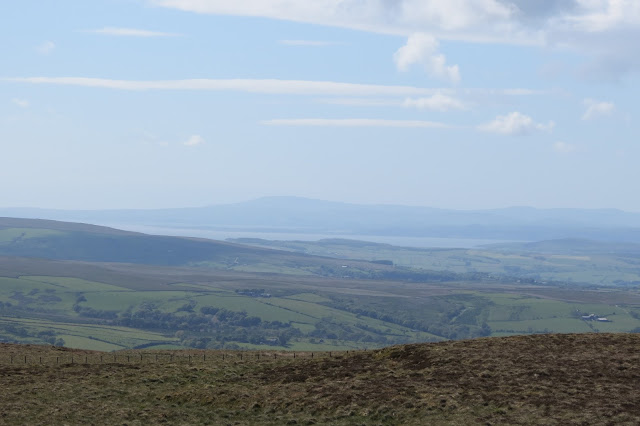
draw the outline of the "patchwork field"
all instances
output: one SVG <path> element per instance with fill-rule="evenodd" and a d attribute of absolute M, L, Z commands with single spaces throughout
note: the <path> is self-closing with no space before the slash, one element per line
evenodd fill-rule
<path fill-rule="evenodd" d="M 480 273 L 512 276 L 541 282 L 546 281 L 568 282 L 585 285 L 612 286 L 617 285 L 640 286 L 640 246 L 623 243 L 597 243 L 592 241 L 574 240 L 562 240 L 539 243 L 523 244 L 506 244 L 469 249 L 411 248 L 362 241 L 330 239 L 315 242 L 303 241 L 272 241 L 246 238 L 230 240 L 259 247 L 272 248 L 313 255 L 326 256 L 344 259 L 363 259 L 373 261 L 390 261 L 399 266 L 469 274 Z"/>
<path fill-rule="evenodd" d="M 27 257 L 0 256 L 0 340 L 6 342 L 37 343 L 106 351 L 135 348 L 180 347 L 203 349 L 299 350 L 330 350 L 376 348 L 397 344 L 507 335 L 564 332 L 640 332 L 640 295 L 636 287 L 610 285 L 598 287 L 568 282 L 547 282 L 505 274 L 513 263 L 552 260 L 574 268 L 593 259 L 604 249 L 601 245 L 570 242 L 543 244 L 482 250 L 424 250 L 345 240 L 331 240 L 314 243 L 249 241 L 261 247 L 187 238 L 150 236 L 94 226 L 58 222 L 0 218 L 0 252 L 31 255 Z M 624 249 L 631 273 L 634 246 L 608 246 L 620 261 Z M 479 272 L 473 265 L 478 262 L 498 268 Z M 585 320 L 581 317 L 592 314 L 607 321 Z M 421 258 L 420 269 L 396 265 L 402 261 L 414 267 Z M 274 245 L 297 253 L 267 248 Z M 552 254 L 547 253 L 550 246 L 558 251 Z M 463 266 L 459 273 L 448 271 Z M 129 263 L 113 261 L 127 258 Z"/>
<path fill-rule="evenodd" d="M 396 343 L 421 342 L 475 336 L 499 336 L 530 333 L 625 332 L 640 330 L 640 296 L 630 291 L 601 291 L 575 290 L 568 292 L 556 288 L 501 284 L 494 286 L 469 283 L 435 284 L 345 280 L 338 285 L 335 280 L 312 278 L 303 281 L 287 276 L 271 276 L 267 279 L 228 271 L 220 276 L 213 272 L 167 269 L 167 276 L 176 280 L 173 284 L 160 281 L 157 290 L 150 283 L 152 279 L 143 268 L 113 264 L 111 270 L 104 265 L 102 276 L 108 278 L 105 283 L 80 278 L 45 275 L 22 275 L 15 277 L 0 277 L 0 337 L 6 341 L 33 343 L 62 344 L 69 347 L 106 351 L 149 346 L 266 349 L 277 347 L 292 350 L 332 350 L 379 347 Z M 608 318 L 609 322 L 585 321 L 580 317 L 591 313 Z M 73 273 L 77 265 L 80 277 L 89 265 L 67 264 L 65 271 Z M 119 287 L 117 277 L 127 273 L 132 275 Z M 137 277 L 147 283 L 143 287 L 135 283 Z M 155 268 L 153 273 L 161 275 L 161 269 Z"/>

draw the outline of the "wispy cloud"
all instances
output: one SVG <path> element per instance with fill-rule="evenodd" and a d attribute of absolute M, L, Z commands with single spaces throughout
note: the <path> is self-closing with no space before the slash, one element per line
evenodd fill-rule
<path fill-rule="evenodd" d="M 260 121 L 260 124 L 271 126 L 300 126 L 323 127 L 382 127 L 405 128 L 444 128 L 451 127 L 443 123 L 427 121 L 401 120 L 371 119 L 330 119 L 311 118 L 307 119 L 277 119 Z"/>
<path fill-rule="evenodd" d="M 197 134 L 193 134 L 195 135 L 190 136 L 187 140 L 182 143 L 185 146 L 192 147 L 204 144 L 205 142 L 204 138 Z"/>
<path fill-rule="evenodd" d="M 536 123 L 532 118 L 519 112 L 512 112 L 503 116 L 499 116 L 491 122 L 478 126 L 478 130 L 485 132 L 506 135 L 522 135 L 531 133 L 537 131 L 549 131 L 553 129 L 554 123 L 551 121 L 547 124 Z"/>
<path fill-rule="evenodd" d="M 13 98 L 11 102 L 21 108 L 28 108 L 30 105 L 29 101 L 25 99 L 15 98 Z"/>
<path fill-rule="evenodd" d="M 607 116 L 611 115 L 614 111 L 615 107 L 614 103 L 610 102 L 605 102 L 597 101 L 593 99 L 584 99 L 583 104 L 586 108 L 586 110 L 582 117 L 582 120 L 591 120 L 600 117 Z"/>
<path fill-rule="evenodd" d="M 328 95 L 377 96 L 375 95 L 388 96 L 427 95 L 434 93 L 437 89 L 402 86 L 374 85 L 325 81 L 262 79 L 198 79 L 176 80 L 119 80 L 81 77 L 27 77 L 25 78 L 6 78 L 1 80 L 21 83 L 65 85 L 126 90 L 223 90 L 270 94 Z"/>
<path fill-rule="evenodd" d="M 183 36 L 183 34 L 163 32 L 145 30 L 141 29 L 128 28 L 114 27 L 105 27 L 101 29 L 87 30 L 83 30 L 82 32 L 92 33 L 105 35 L 116 36 L 141 37 L 176 37 Z"/>
<path fill-rule="evenodd" d="M 427 73 L 436 78 L 456 84 L 460 81 L 460 74 L 459 67 L 455 65 L 448 66 L 444 55 L 438 52 L 439 43 L 433 36 L 422 33 L 417 33 L 412 35 L 408 38 L 407 43 L 396 52 L 393 57 L 397 67 L 401 71 L 407 71 L 412 65 L 417 64 L 423 66 Z"/>
<path fill-rule="evenodd" d="M 300 46 L 321 47 L 339 45 L 343 43 L 327 41 L 307 40 L 280 40 L 279 43 L 283 45 L 294 46 Z"/>
<path fill-rule="evenodd" d="M 430 0 L 396 0 L 392 1 L 370 0 L 315 0 L 311 2 L 295 2 L 279 0 L 236 0 L 232 2 L 221 0 L 148 0 L 158 6 L 172 8 L 199 13 L 265 17 L 299 22 L 303 22 L 342 27 L 381 33 L 395 34 L 408 36 L 412 33 L 437 30 L 452 33 L 468 31 L 468 27 L 474 27 L 478 33 L 481 25 L 496 24 L 500 21 L 507 21 L 513 15 L 511 7 L 496 0 L 460 0 L 452 1 Z M 494 29 L 497 34 L 502 29 Z"/>
<path fill-rule="evenodd" d="M 450 96 L 445 95 L 441 93 L 437 93 L 430 97 L 416 98 L 406 98 L 402 106 L 443 112 L 451 110 L 463 110 L 467 108 L 466 104 L 460 100 Z"/>
<path fill-rule="evenodd" d="M 315 101 L 319 103 L 333 105 L 355 106 L 372 107 L 399 107 L 403 105 L 402 100 L 397 100 L 385 98 L 381 98 L 347 97 L 335 97 L 331 98 L 320 98 Z"/>
<path fill-rule="evenodd" d="M 265 94 L 318 95 L 331 96 L 433 96 L 437 94 L 457 94 L 457 89 L 365 84 L 306 80 L 254 79 L 197 79 L 175 80 L 119 80 L 84 77 L 19 77 L 17 78 L 0 78 L 0 81 L 33 84 L 48 84 L 135 91 L 146 90 L 194 90 L 235 91 Z M 486 96 L 504 95 L 509 96 L 525 96 L 546 93 L 547 92 L 524 89 L 460 89 L 459 93 Z"/>
<path fill-rule="evenodd" d="M 50 41 L 46 41 L 36 47 L 36 51 L 42 55 L 49 55 L 55 50 L 56 46 L 54 42 Z"/>

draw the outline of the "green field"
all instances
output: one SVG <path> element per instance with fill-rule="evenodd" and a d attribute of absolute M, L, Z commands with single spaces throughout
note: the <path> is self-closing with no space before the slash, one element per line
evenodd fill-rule
<path fill-rule="evenodd" d="M 399 247 L 383 244 L 349 240 L 329 239 L 315 242 L 303 241 L 274 241 L 251 239 L 232 240 L 258 246 L 303 253 L 345 259 L 362 259 L 372 261 L 391 261 L 396 265 L 405 267 L 454 272 L 462 274 L 480 273 L 502 275 L 542 281 L 554 281 L 603 286 L 624 285 L 640 286 L 640 264 L 637 251 L 630 252 L 626 244 L 613 245 L 579 241 L 570 243 L 560 241 L 541 244 L 528 249 L 519 245 L 506 245 L 469 249 L 452 249 Z"/>
<path fill-rule="evenodd" d="M 335 281 L 315 279 L 316 291 L 310 291 L 308 282 L 299 282 L 294 278 L 259 280 L 258 276 L 238 276 L 238 280 L 217 280 L 213 273 L 207 283 L 200 274 L 196 282 L 191 282 L 183 275 L 171 289 L 154 291 L 152 285 L 140 290 L 73 277 L 22 275 L 17 278 L 0 277 L 0 335 L 4 340 L 34 343 L 52 343 L 61 338 L 65 346 L 106 351 L 149 345 L 198 345 L 247 349 L 330 350 L 379 347 L 394 343 L 430 341 L 485 335 L 497 336 L 534 333 L 613 332 L 640 330 L 640 297 L 633 291 L 607 292 L 576 289 L 569 292 L 575 300 L 567 300 L 567 292 L 542 286 L 495 285 L 479 291 L 477 284 L 433 285 L 384 282 L 367 282 L 368 295 L 359 290 L 363 282 L 345 281 L 343 287 L 335 287 Z M 590 313 L 608 317 L 610 322 L 583 321 L 579 315 Z M 268 297 L 245 294 L 257 284 L 263 284 Z M 593 303 L 599 299 L 607 303 Z"/>
<path fill-rule="evenodd" d="M 155 333 L 132 328 L 101 325 L 92 325 L 62 322 L 54 322 L 49 320 L 14 318 L 2 317 L 0 321 L 0 327 L 7 331 L 8 326 L 19 330 L 24 329 L 34 337 L 24 337 L 24 343 L 43 343 L 38 338 L 38 334 L 44 332 L 54 332 L 56 336 L 62 338 L 65 342 L 65 346 L 82 349 L 107 351 L 131 348 L 152 343 L 165 344 L 176 343 L 177 339 L 165 336 L 159 333 Z"/>
<path fill-rule="evenodd" d="M 630 281 L 637 272 L 633 252 L 618 252 L 618 246 L 569 242 L 469 250 L 453 249 L 415 249 L 346 240 L 327 240 L 314 243 L 251 241 L 264 246 L 302 252 L 294 253 L 213 241 L 171 237 L 156 237 L 87 225 L 0 218 L 0 251 L 14 254 L 0 258 L 0 341 L 48 344 L 107 351 L 140 347 L 161 346 L 222 349 L 327 350 L 382 347 L 397 344 L 519 334 L 585 332 L 640 332 L 640 293 L 633 285 L 618 285 L 601 276 L 610 270 Z M 585 321 L 581 315 L 607 316 L 609 322 Z M 592 285 L 598 279 L 606 286 Z M 555 281 L 543 282 L 547 275 Z M 536 280 L 529 276 L 535 270 Z"/>

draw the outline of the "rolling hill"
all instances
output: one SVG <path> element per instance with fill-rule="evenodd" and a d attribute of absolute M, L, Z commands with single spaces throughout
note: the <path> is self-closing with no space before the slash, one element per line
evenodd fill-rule
<path fill-rule="evenodd" d="M 293 242 L 283 243 L 282 250 L 191 238 L 154 236 L 89 225 L 36 220 L 0 219 L 0 342 L 53 343 L 73 347 L 103 350 L 143 347 L 245 348 L 249 349 L 328 350 L 381 347 L 392 344 L 546 332 L 627 332 L 640 329 L 640 298 L 632 286 L 597 288 L 558 282 L 539 283 L 534 280 L 498 274 L 510 270 L 524 275 L 535 272 L 540 263 L 572 276 L 585 260 L 553 256 L 516 256 L 485 252 L 407 249 L 355 241 L 331 240 L 315 243 Z M 580 316 L 592 313 L 611 318 L 608 322 L 586 322 Z M 416 267 L 397 266 L 408 260 Z M 246 241 L 268 246 L 266 241 Z"/>

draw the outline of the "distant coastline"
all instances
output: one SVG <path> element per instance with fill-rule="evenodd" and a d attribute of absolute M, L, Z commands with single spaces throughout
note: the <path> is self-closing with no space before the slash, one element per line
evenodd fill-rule
<path fill-rule="evenodd" d="M 368 241 L 405 247 L 428 248 L 473 248 L 488 244 L 522 242 L 529 242 L 527 241 L 457 238 L 415 237 L 369 235 L 330 233 L 281 232 L 273 231 L 268 232 L 260 230 L 220 228 L 216 229 L 209 228 L 149 226 L 112 223 L 100 223 L 99 225 L 111 227 L 128 231 L 157 235 L 193 237 L 220 240 L 239 238 L 257 238 L 269 240 L 289 241 L 293 240 L 308 241 L 316 241 L 329 238 L 335 238 Z"/>

